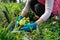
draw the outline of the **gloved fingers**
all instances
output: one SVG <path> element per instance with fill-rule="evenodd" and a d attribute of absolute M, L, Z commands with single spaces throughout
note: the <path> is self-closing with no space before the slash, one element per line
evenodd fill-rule
<path fill-rule="evenodd" d="M 20 30 L 28 32 L 30 32 L 30 28 L 26 27 L 21 28 Z"/>

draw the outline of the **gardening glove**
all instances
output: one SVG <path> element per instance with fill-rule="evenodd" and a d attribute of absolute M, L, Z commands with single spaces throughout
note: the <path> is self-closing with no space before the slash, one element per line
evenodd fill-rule
<path fill-rule="evenodd" d="M 18 26 L 18 22 L 24 17 L 20 16 L 19 16 L 15 24 L 15 28 L 16 27 Z M 10 28 L 11 32 L 13 30 L 13 26 L 11 24 Z"/>
<path fill-rule="evenodd" d="M 23 17 L 21 16 L 19 16 L 15 24 L 15 27 L 17 27 L 19 22 Z"/>
<path fill-rule="evenodd" d="M 27 24 L 23 27 L 19 29 L 25 31 L 27 32 L 30 32 L 31 31 L 30 28 L 33 30 L 36 29 L 37 23 L 35 22 L 31 24 Z"/>

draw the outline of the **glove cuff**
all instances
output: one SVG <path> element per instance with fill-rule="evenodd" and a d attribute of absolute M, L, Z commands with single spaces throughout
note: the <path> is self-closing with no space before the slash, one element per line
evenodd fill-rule
<path fill-rule="evenodd" d="M 35 21 L 33 24 L 33 29 L 36 29 L 37 23 Z"/>
<path fill-rule="evenodd" d="M 37 24 L 38 23 L 34 22 L 34 25 L 37 26 Z"/>
<path fill-rule="evenodd" d="M 19 21 L 24 17 L 20 16 L 18 17 L 18 21 Z"/>

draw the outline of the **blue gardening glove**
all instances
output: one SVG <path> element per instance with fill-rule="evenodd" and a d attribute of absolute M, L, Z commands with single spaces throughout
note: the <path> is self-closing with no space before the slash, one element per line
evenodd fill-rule
<path fill-rule="evenodd" d="M 31 31 L 30 28 L 32 28 L 32 30 L 36 29 L 37 23 L 35 22 L 31 24 L 27 24 L 23 27 L 19 29 L 25 31 L 30 32 Z"/>
<path fill-rule="evenodd" d="M 24 17 L 20 16 L 19 16 L 17 20 L 18 21 L 19 21 Z"/>
<path fill-rule="evenodd" d="M 15 24 L 15 27 L 17 27 L 18 23 L 23 17 L 21 16 L 19 16 Z M 11 24 L 10 28 L 11 32 L 13 30 L 13 26 Z"/>
<path fill-rule="evenodd" d="M 23 17 L 21 16 L 19 16 L 15 24 L 15 27 L 17 27 L 19 22 Z"/>

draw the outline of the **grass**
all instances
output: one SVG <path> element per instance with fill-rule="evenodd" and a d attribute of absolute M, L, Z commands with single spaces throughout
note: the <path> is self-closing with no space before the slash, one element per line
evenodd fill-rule
<path fill-rule="evenodd" d="M 0 17 L 1 15 L 0 20 L 1 20 L 0 25 L 0 40 L 60 40 L 60 20 L 55 20 L 55 17 L 50 18 L 52 19 L 47 19 L 49 20 L 43 23 L 38 26 L 37 26 L 36 30 L 31 30 L 31 32 L 27 32 L 21 31 L 18 29 L 22 26 L 20 26 L 16 28 L 14 27 L 13 31 L 11 31 L 9 30 L 11 23 L 12 25 L 17 18 L 19 14 L 22 10 L 23 9 L 25 4 L 23 3 L 18 4 L 16 3 L 0 3 L 1 7 L 0 8 L 0 15 L 1 13 Z M 33 22 L 31 21 L 29 19 L 30 19 L 28 15 L 29 15 L 33 17 L 32 11 L 30 10 L 26 18 L 25 19 L 25 24 L 24 25 L 28 23 L 31 22 L 29 23 Z M 6 19 L 2 11 L 4 10 L 7 11 L 9 18 L 9 20 L 12 22 L 8 23 L 7 23 Z M 53 25 L 53 21 L 56 21 L 55 25 L 54 23 Z M 7 9 L 5 7 L 6 5 Z M 28 20 L 30 21 L 28 22 Z M 11 14 L 12 14 L 12 15 L 11 16 Z M 2 19 L 2 17 L 3 17 L 3 18 Z M 14 20 L 13 21 L 13 19 L 14 19 Z M 24 21 L 24 20 L 23 19 L 23 21 Z M 16 30 L 16 31 L 15 32 L 15 30 Z"/>

